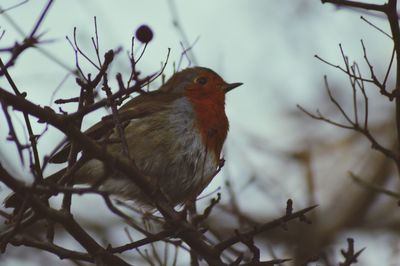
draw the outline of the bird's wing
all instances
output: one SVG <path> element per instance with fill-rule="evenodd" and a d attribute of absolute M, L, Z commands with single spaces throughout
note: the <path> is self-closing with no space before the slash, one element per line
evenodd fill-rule
<path fill-rule="evenodd" d="M 165 110 L 169 105 L 169 104 L 181 96 L 177 94 L 167 93 L 158 90 L 150 93 L 142 94 L 132 99 L 122 106 L 118 111 L 119 122 L 122 124 L 127 121 L 144 117 Z M 86 135 L 95 140 L 99 140 L 108 135 L 113 130 L 115 126 L 113 118 L 113 115 L 106 115 L 102 120 L 91 127 L 84 132 Z M 70 143 L 67 143 L 60 151 L 56 153 L 50 158 L 49 162 L 54 163 L 63 163 L 67 161 L 70 148 Z"/>

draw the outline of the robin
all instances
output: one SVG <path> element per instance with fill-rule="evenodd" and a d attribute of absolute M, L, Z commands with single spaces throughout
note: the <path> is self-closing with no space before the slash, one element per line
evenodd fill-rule
<path fill-rule="evenodd" d="M 216 73 L 208 68 L 200 67 L 192 67 L 176 73 L 163 85 L 157 90 L 137 96 L 122 106 L 118 111 L 118 115 L 127 147 L 124 149 L 123 142 L 119 140 L 120 136 L 111 119 L 104 119 L 90 128 L 84 133 L 100 142 L 109 152 L 129 157 L 149 180 L 148 181 L 158 188 L 173 205 L 181 204 L 196 197 L 210 182 L 219 165 L 221 152 L 228 130 L 229 125 L 225 110 L 225 94 L 243 83 L 227 83 Z M 96 159 L 88 159 L 73 175 L 73 184 L 80 184 L 99 185 L 100 189 L 123 198 L 136 201 L 140 205 L 151 206 L 151 199 L 142 193 L 138 187 L 123 173 Z M 54 163 L 64 163 L 67 159 L 70 148 L 68 144 L 64 149 L 53 156 L 50 161 Z M 50 176 L 49 180 L 58 180 L 64 175 L 66 168 Z M 12 197 L 5 201 L 6 207 L 13 207 L 14 203 Z"/>

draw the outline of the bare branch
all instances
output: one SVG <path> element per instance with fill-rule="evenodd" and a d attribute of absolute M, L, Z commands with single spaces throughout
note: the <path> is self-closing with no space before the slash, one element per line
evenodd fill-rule
<path fill-rule="evenodd" d="M 25 236 L 21 236 L 19 235 L 14 237 L 14 238 L 10 240 L 10 243 L 15 246 L 25 246 L 47 251 L 56 255 L 61 259 L 73 259 L 90 262 L 94 262 L 93 258 L 89 255 L 89 254 L 66 249 L 60 246 L 56 245 L 52 243 L 40 241 L 28 238 Z"/>
<path fill-rule="evenodd" d="M 341 250 L 341 254 L 342 254 L 345 260 L 344 262 L 339 264 L 339 266 L 349 266 L 355 263 L 357 263 L 358 256 L 366 249 L 364 248 L 356 252 L 354 250 L 354 240 L 351 238 L 347 238 L 348 246 L 347 250 Z"/>
<path fill-rule="evenodd" d="M 384 188 L 367 182 L 356 175 L 352 172 L 350 170 L 349 174 L 351 179 L 358 184 L 362 186 L 375 192 L 387 195 L 391 197 L 393 197 L 399 200 L 400 198 L 400 194 L 396 192 L 388 190 Z"/>
<path fill-rule="evenodd" d="M 363 9 L 376 11 L 385 12 L 387 8 L 387 6 L 386 4 L 382 5 L 372 4 L 364 3 L 355 1 L 341 0 L 321 0 L 321 1 L 323 4 L 328 3 L 330 3 L 338 5 L 342 5 L 352 7 L 361 8 Z"/>
<path fill-rule="evenodd" d="M 383 34 L 389 38 L 393 40 L 392 36 L 391 36 L 382 29 L 377 26 L 362 16 L 360 18 L 368 24 Z"/>
<path fill-rule="evenodd" d="M 298 218 L 317 207 L 317 205 L 315 205 L 290 214 L 288 215 L 286 214 L 283 216 L 270 222 L 268 222 L 262 225 L 257 228 L 250 230 L 246 232 L 240 233 L 241 236 L 252 236 L 259 233 L 264 232 L 273 228 L 279 227 L 281 225 L 287 222 Z M 234 236 L 221 242 L 214 246 L 214 249 L 220 253 L 221 253 L 227 248 L 237 243 L 241 240 L 239 236 Z"/>
<path fill-rule="evenodd" d="M 26 127 L 28 131 L 29 135 L 29 139 L 31 143 L 31 146 L 34 157 L 34 166 L 31 168 L 35 171 L 32 171 L 35 178 L 35 181 L 39 182 L 43 179 L 43 175 L 41 170 L 39 154 L 37 147 L 36 135 L 33 132 L 32 126 L 29 119 L 28 113 L 27 113 L 23 111 L 23 115 Z M 3 62 L 0 57 L 0 68 L 1 72 L 3 72 L 8 82 L 12 88 L 15 94 L 22 99 L 26 97 L 26 93 L 21 93 L 18 89 L 15 83 L 8 72 L 7 68 L 3 63 Z"/>
<path fill-rule="evenodd" d="M 360 77 L 357 77 L 348 72 L 339 65 L 336 65 L 329 62 L 317 55 L 314 55 L 314 57 L 326 64 L 333 67 L 338 69 L 340 70 L 349 76 L 349 77 L 358 79 Z M 370 79 L 363 79 L 364 82 L 367 82 L 374 83 L 374 80 Z"/>
<path fill-rule="evenodd" d="M 349 129 L 353 129 L 355 128 L 351 125 L 347 125 L 336 122 L 329 119 L 322 115 L 319 111 L 320 110 L 315 111 L 318 113 L 316 115 L 306 110 L 306 109 L 299 105 L 296 105 L 300 110 L 310 117 L 314 119 L 324 121 L 328 123 L 342 128 Z"/>

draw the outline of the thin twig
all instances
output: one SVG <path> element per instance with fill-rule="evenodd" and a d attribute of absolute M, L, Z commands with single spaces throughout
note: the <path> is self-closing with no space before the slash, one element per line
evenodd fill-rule
<path fill-rule="evenodd" d="M 370 183 L 362 179 L 353 173 L 354 172 L 349 171 L 349 175 L 352 180 L 363 187 L 371 190 L 378 193 L 384 194 L 397 199 L 397 200 L 400 199 L 400 194 L 398 193 L 384 188 Z"/>
<path fill-rule="evenodd" d="M 361 19 L 374 28 L 385 35 L 386 36 L 392 40 L 393 40 L 392 36 L 391 36 L 382 29 L 377 26 L 362 16 L 360 16 Z"/>
<path fill-rule="evenodd" d="M 26 127 L 28 131 L 29 137 L 34 158 L 34 169 L 33 173 L 35 178 L 35 182 L 39 182 L 43 179 L 43 175 L 41 169 L 39 154 L 37 147 L 37 143 L 35 134 L 33 132 L 32 126 L 29 119 L 28 113 L 23 111 L 23 115 Z M 21 93 L 10 75 L 6 67 L 3 63 L 3 62 L 0 57 L 0 68 L 1 70 L 4 74 L 8 82 L 12 88 L 15 94 L 19 97 L 24 98 L 26 97 L 26 93 Z"/>
<path fill-rule="evenodd" d="M 355 76 L 348 72 L 339 65 L 336 65 L 324 59 L 317 55 L 315 55 L 313 56 L 322 62 L 328 65 L 338 69 L 340 70 L 346 74 L 353 78 L 359 78 Z M 363 81 L 367 82 L 374 83 L 374 80 L 370 79 L 363 79 Z"/>
<path fill-rule="evenodd" d="M 299 109 L 304 113 L 310 117 L 314 119 L 324 121 L 335 126 L 347 129 L 351 129 L 355 128 L 351 125 L 347 125 L 336 122 L 329 119 L 322 115 L 318 109 L 317 109 L 316 113 L 318 114 L 314 114 L 310 112 L 300 105 L 296 105 L 298 109 Z"/>
<path fill-rule="evenodd" d="M 8 140 L 12 141 L 15 143 L 17 151 L 18 152 L 21 163 L 22 165 L 26 164 L 24 163 L 23 150 L 28 147 L 27 146 L 21 144 L 14 128 L 14 126 L 10 115 L 5 104 L 6 103 L 1 102 L 4 114 L 5 115 L 9 130 L 9 135 L 7 139 Z"/>
<path fill-rule="evenodd" d="M 182 24 L 180 20 L 178 11 L 174 0 L 169 0 L 168 2 L 170 10 L 172 17 L 173 26 L 177 29 L 182 38 L 183 42 L 186 45 L 184 46 L 190 47 L 187 35 L 183 28 Z M 192 50 L 188 50 L 189 53 L 190 51 L 190 57 L 191 57 L 194 64 L 194 65 L 198 65 L 198 60 L 196 60 L 196 58 Z"/>

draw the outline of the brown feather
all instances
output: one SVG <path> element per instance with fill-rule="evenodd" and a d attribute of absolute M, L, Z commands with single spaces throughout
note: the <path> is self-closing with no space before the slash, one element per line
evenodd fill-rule
<path fill-rule="evenodd" d="M 120 121 L 122 125 L 124 122 L 154 114 L 165 109 L 167 105 L 183 95 L 176 93 L 172 93 L 159 90 L 148 93 L 142 94 L 132 99 L 123 105 L 118 111 L 119 122 Z M 105 136 L 114 129 L 113 115 L 106 115 L 102 120 L 91 127 L 83 133 L 95 140 L 100 140 L 104 136 Z M 50 158 L 49 162 L 54 163 L 63 163 L 67 161 L 70 148 L 70 143 L 68 143 L 58 152 Z M 165 84 L 162 88 L 166 88 Z"/>

